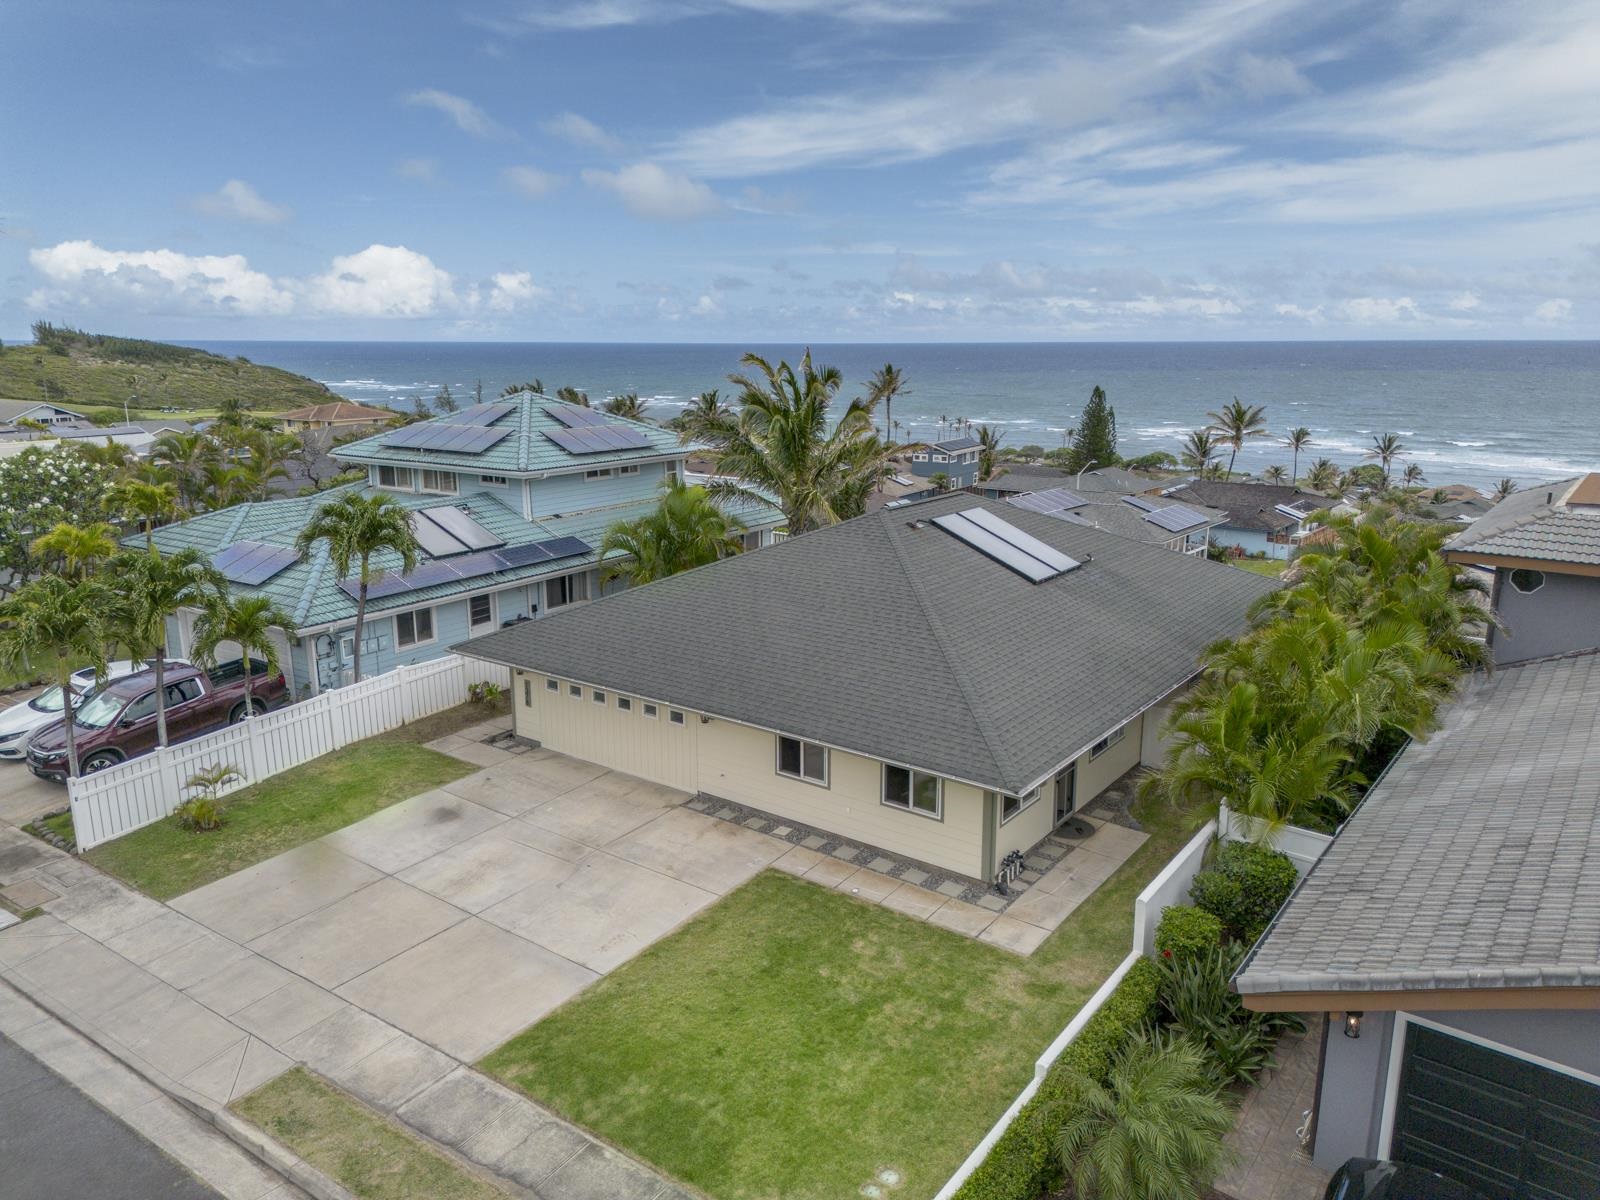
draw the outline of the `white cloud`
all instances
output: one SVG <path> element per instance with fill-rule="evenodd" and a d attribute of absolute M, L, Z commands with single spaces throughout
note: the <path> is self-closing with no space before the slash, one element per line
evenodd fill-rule
<path fill-rule="evenodd" d="M 1251 100 L 1259 100 L 1288 95 L 1303 95 L 1314 90 L 1312 84 L 1286 56 L 1265 56 L 1245 52 L 1240 54 L 1233 65 L 1232 82 L 1244 97 Z"/>
<path fill-rule="evenodd" d="M 1481 303 L 1480 297 L 1472 291 L 1463 291 L 1451 298 L 1448 302 L 1448 306 L 1451 310 L 1459 312 L 1469 312 L 1479 307 Z"/>
<path fill-rule="evenodd" d="M 71 241 L 31 251 L 29 261 L 45 282 L 26 299 L 30 309 L 42 312 L 97 310 L 112 312 L 185 313 L 258 316 L 417 318 L 471 314 L 483 307 L 498 314 L 512 311 L 544 295 L 527 271 L 506 271 L 495 274 L 483 285 L 458 286 L 453 276 L 423 254 L 405 247 L 374 244 L 353 254 L 334 257 L 326 270 L 303 277 L 274 277 L 251 267 L 243 255 L 197 256 L 166 249 L 134 251 L 109 250 L 89 241 Z"/>
<path fill-rule="evenodd" d="M 648 219 L 683 221 L 705 217 L 723 210 L 724 204 L 707 185 L 668 171 L 653 162 L 632 164 L 615 172 L 587 169 L 581 173 L 585 184 L 614 192 L 634 215 Z"/>
<path fill-rule="evenodd" d="M 407 105 L 431 108 L 448 116 L 462 132 L 480 138 L 490 138 L 504 136 L 505 130 L 477 105 L 463 97 L 434 88 L 428 88 L 409 93 L 402 99 Z"/>
<path fill-rule="evenodd" d="M 1282 303 L 1274 306 L 1274 310 L 1278 315 L 1304 321 L 1309 324 L 1318 325 L 1325 323 L 1322 306 L 1305 307 L 1298 304 L 1288 303 Z"/>
<path fill-rule="evenodd" d="M 543 122 L 540 127 L 546 132 L 576 144 L 613 152 L 621 148 L 622 141 L 592 121 L 576 113 L 568 111 L 559 114 Z"/>
<path fill-rule="evenodd" d="M 438 164 L 436 160 L 428 158 L 408 158 L 400 161 L 394 168 L 395 174 L 402 178 L 418 182 L 429 183 L 437 182 L 438 176 Z"/>
<path fill-rule="evenodd" d="M 527 198 L 540 198 L 547 195 L 556 189 L 564 182 L 561 176 L 547 172 L 531 166 L 522 165 L 505 168 L 502 172 L 502 177 L 508 186 Z"/>
<path fill-rule="evenodd" d="M 710 16 L 729 11 L 758 13 L 778 17 L 826 16 L 856 24 L 915 24 L 946 20 L 962 5 L 958 0 L 804 0 L 602 0 L 578 0 L 574 3 L 529 5 L 514 23 L 496 22 L 494 27 L 510 34 L 527 29 L 566 32 L 586 31 Z"/>
<path fill-rule="evenodd" d="M 1567 321 L 1571 315 L 1573 305 L 1569 299 L 1561 298 L 1555 298 L 1541 303 L 1533 310 L 1532 319 L 1542 323 L 1559 323 Z"/>
<path fill-rule="evenodd" d="M 292 216 L 292 209 L 270 202 L 260 195 L 250 184 L 238 179 L 229 179 L 216 192 L 197 197 L 193 203 L 196 210 L 206 215 L 267 224 L 285 222 Z"/>
<path fill-rule="evenodd" d="M 1394 298 L 1378 297 L 1356 297 L 1345 300 L 1334 306 L 1336 314 L 1343 320 L 1357 324 L 1378 324 L 1385 325 L 1420 320 L 1423 316 L 1414 300 L 1409 297 Z"/>

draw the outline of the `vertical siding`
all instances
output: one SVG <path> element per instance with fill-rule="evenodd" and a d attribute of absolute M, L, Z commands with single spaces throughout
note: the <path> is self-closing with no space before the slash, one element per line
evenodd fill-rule
<path fill-rule="evenodd" d="M 641 464 L 637 475 L 612 475 L 602 479 L 586 480 L 582 471 L 532 481 L 532 513 L 536 517 L 578 513 L 583 511 L 652 498 L 657 494 L 665 477 L 666 465 L 661 463 Z"/>

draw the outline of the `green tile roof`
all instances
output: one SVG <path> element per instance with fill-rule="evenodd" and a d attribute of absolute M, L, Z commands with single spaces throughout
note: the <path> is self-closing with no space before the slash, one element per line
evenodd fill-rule
<path fill-rule="evenodd" d="M 390 430 L 337 447 L 331 453 L 335 459 L 352 464 L 384 463 L 501 474 L 580 470 L 688 453 L 675 433 L 653 424 L 609 416 L 609 422 L 639 431 L 649 440 L 649 447 L 585 455 L 571 454 L 545 436 L 546 431 L 561 431 L 568 428 L 549 411 L 566 406 L 561 402 L 529 391 L 496 400 L 514 408 L 490 427 L 511 430 L 510 435 L 478 454 L 452 453 L 384 446 L 384 440 L 395 432 Z M 428 424 L 448 424 L 452 418 L 448 415 L 432 419 Z"/>
<path fill-rule="evenodd" d="M 201 515 L 154 531 L 155 544 L 165 553 L 192 546 L 211 556 L 244 539 L 289 547 L 315 511 L 341 491 L 377 492 L 364 483 L 312 495 L 243 504 Z M 557 517 L 527 520 L 489 492 L 468 492 L 455 496 L 382 492 L 409 510 L 465 504 L 474 520 L 511 546 L 573 535 L 597 548 L 608 526 L 644 515 L 658 503 L 655 497 Z M 354 620 L 356 602 L 342 590 L 329 562 L 325 543 L 319 543 L 309 555 L 256 588 L 234 585 L 237 593 L 270 595 L 301 629 Z M 597 554 L 589 554 L 506 570 L 491 576 L 457 580 L 368 602 L 370 613 L 404 609 L 483 589 L 562 574 L 597 561 Z M 723 509 L 750 527 L 778 524 L 782 513 L 758 502 L 724 502 Z M 375 569 L 399 570 L 399 555 L 382 554 L 374 558 Z M 143 545 L 142 534 L 124 540 L 129 547 Z"/>

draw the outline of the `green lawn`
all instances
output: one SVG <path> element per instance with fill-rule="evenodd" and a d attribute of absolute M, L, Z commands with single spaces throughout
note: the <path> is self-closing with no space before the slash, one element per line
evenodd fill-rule
<path fill-rule="evenodd" d="M 1289 564 L 1287 560 L 1271 559 L 1256 559 L 1241 558 L 1229 560 L 1231 565 L 1259 574 L 1274 577 L 1281 575 L 1287 568 Z"/>
<path fill-rule="evenodd" d="M 1200 823 L 1199 815 L 1158 805 L 1139 811 L 1152 839 L 1032 956 L 1025 959 L 776 872 L 766 872 L 491 1055 L 480 1066 L 572 1119 L 721 1200 L 854 1196 L 884 1166 L 903 1172 L 907 1197 L 934 1193 L 1026 1082 L 1036 1057 L 1130 949 L 1133 899 Z"/>
<path fill-rule="evenodd" d="M 352 823 L 380 809 L 478 770 L 472 765 L 419 744 L 501 712 L 465 704 L 329 754 L 234 793 L 225 799 L 225 825 L 210 834 L 185 831 L 170 819 L 156 823 L 84 852 L 85 860 L 154 897 L 165 901 Z M 60 834 L 71 831 L 69 815 L 48 821 Z"/>
<path fill-rule="evenodd" d="M 364 1105 L 298 1066 L 233 1104 L 232 1108 L 363 1200 L 411 1200 L 417 1196 L 435 1200 L 502 1200 L 506 1193 L 415 1138 Z"/>

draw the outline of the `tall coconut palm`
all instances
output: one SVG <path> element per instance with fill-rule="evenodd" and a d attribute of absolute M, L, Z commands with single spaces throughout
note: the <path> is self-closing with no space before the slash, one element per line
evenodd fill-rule
<path fill-rule="evenodd" d="M 1289 473 L 1280 465 L 1274 464 L 1267 467 L 1263 472 L 1263 478 L 1269 483 L 1281 485 L 1289 481 Z"/>
<path fill-rule="evenodd" d="M 607 399 L 601 407 L 607 413 L 630 420 L 641 421 L 645 420 L 645 413 L 648 406 L 646 402 L 641 400 L 637 393 L 630 392 Z"/>
<path fill-rule="evenodd" d="M 564 385 L 556 390 L 555 398 L 563 402 L 582 407 L 591 407 L 591 402 L 587 393 L 575 387 L 568 385 Z"/>
<path fill-rule="evenodd" d="M 166 712 L 165 669 L 168 617 L 185 607 L 207 610 L 227 593 L 227 582 L 211 564 L 209 558 L 194 548 L 185 548 L 163 558 L 152 550 L 122 554 L 112 562 L 109 573 L 116 579 L 121 599 L 115 616 L 123 639 L 136 654 L 152 658 L 154 670 L 158 745 L 168 745 Z"/>
<path fill-rule="evenodd" d="M 703 488 L 671 479 L 665 486 L 656 508 L 643 516 L 630 521 L 617 522 L 607 529 L 599 551 L 605 580 L 622 578 L 635 585 L 647 583 L 738 553 L 742 547 L 739 531 L 743 525 L 722 511 Z"/>
<path fill-rule="evenodd" d="M 113 493 L 113 505 L 119 513 L 142 524 L 148 550 L 154 550 L 153 531 L 157 524 L 172 519 L 179 512 L 176 485 L 169 481 L 157 482 L 140 478 L 130 478 L 119 482 Z"/>
<path fill-rule="evenodd" d="M 1203 475 L 1209 472 L 1220 452 L 1220 441 L 1209 427 L 1190 431 L 1185 435 L 1180 452 L 1180 460 L 1183 465 Z"/>
<path fill-rule="evenodd" d="M 1298 482 L 1298 455 L 1313 444 L 1313 440 L 1310 429 L 1303 427 L 1297 427 L 1292 429 L 1287 433 L 1282 442 L 1283 446 L 1291 450 L 1293 456 L 1291 474 L 1291 482 Z"/>
<path fill-rule="evenodd" d="M 1001 444 L 1004 438 L 1004 432 L 986 424 L 976 425 L 975 432 L 980 445 L 978 479 L 982 481 L 990 479 L 994 475 Z"/>
<path fill-rule="evenodd" d="M 740 360 L 753 372 L 729 377 L 741 390 L 738 419 L 703 429 L 701 437 L 715 449 L 719 479 L 707 487 L 714 497 L 733 496 L 776 503 L 784 511 L 791 536 L 861 514 L 872 489 L 887 472 L 890 446 L 876 436 L 869 406 L 861 400 L 851 402 L 836 424 L 829 428 L 829 409 L 843 379 L 836 367 L 814 367 L 808 349 L 797 368 L 781 361 L 775 366 L 753 353 Z"/>
<path fill-rule="evenodd" d="M 1393 463 L 1403 452 L 1405 447 L 1397 434 L 1391 432 L 1373 436 L 1373 446 L 1365 452 L 1363 457 L 1377 462 L 1382 469 L 1384 487 L 1388 487 Z"/>
<path fill-rule="evenodd" d="M 1189 1040 L 1156 1038 L 1141 1032 L 1132 1036 L 1113 1057 L 1104 1080 L 1084 1069 L 1065 1071 L 1060 1105 L 1047 1111 L 1047 1118 L 1059 1122 L 1054 1145 L 1077 1196 L 1106 1200 L 1194 1200 L 1205 1193 L 1212 1179 L 1230 1163 L 1230 1152 L 1223 1139 L 1233 1124 L 1232 1113 L 1209 1081 L 1204 1051 Z"/>
<path fill-rule="evenodd" d="M 177 486 L 180 503 L 191 512 L 195 510 L 195 502 L 199 489 L 199 481 L 203 468 L 217 459 L 217 446 L 213 439 L 200 432 L 170 432 L 159 437 L 151 446 L 151 462 L 168 469 Z"/>
<path fill-rule="evenodd" d="M 1340 471 L 1337 465 L 1327 458 L 1318 458 L 1308 471 L 1307 484 L 1311 490 L 1323 494 L 1330 494 L 1337 489 L 1340 478 Z"/>
<path fill-rule="evenodd" d="M 270 597 L 260 594 L 236 596 L 224 589 L 213 594 L 211 601 L 201 612 L 195 624 L 193 652 L 200 663 L 210 669 L 216 665 L 216 651 L 222 643 L 231 642 L 239 645 L 244 679 L 244 714 L 251 717 L 260 711 L 253 697 L 251 655 L 257 653 L 265 664 L 265 676 L 270 677 L 280 672 L 281 664 L 272 635 L 273 630 L 288 631 L 293 620 L 279 608 Z M 356 676 L 359 680 L 359 659 Z M 359 632 L 357 642 L 359 656 Z"/>
<path fill-rule="evenodd" d="M 1232 477 L 1237 454 L 1247 439 L 1267 436 L 1263 405 L 1246 405 L 1235 396 L 1231 403 L 1219 410 L 1207 414 L 1220 443 L 1231 448 L 1227 471 L 1228 477 Z"/>
<path fill-rule="evenodd" d="M 1419 463 L 1411 462 L 1406 465 L 1402 474 L 1402 483 L 1408 487 L 1419 487 L 1426 482 L 1425 473 Z"/>
<path fill-rule="evenodd" d="M 354 566 L 358 588 L 354 636 L 354 681 L 359 682 L 362 638 L 369 586 L 374 577 L 371 560 L 373 556 L 386 553 L 399 556 L 402 572 L 410 572 L 417 564 L 419 547 L 410 524 L 409 513 L 391 497 L 383 494 L 364 495 L 351 490 L 319 508 L 297 537 L 296 550 L 305 555 L 319 542 L 327 541 L 330 559 L 339 577 L 348 579 Z"/>
<path fill-rule="evenodd" d="M 1510 477 L 1504 477 L 1497 484 L 1491 493 L 1491 501 L 1498 503 L 1508 498 L 1518 490 L 1517 481 Z"/>
<path fill-rule="evenodd" d="M 903 371 L 887 362 L 883 367 L 873 373 L 868 382 L 866 401 L 869 407 L 873 409 L 881 403 L 884 409 L 884 441 L 893 443 L 895 424 L 892 417 L 892 404 L 895 397 L 910 394 L 911 389 L 906 385 Z"/>
<path fill-rule="evenodd" d="M 289 478 L 288 464 L 300 449 L 299 442 L 291 435 L 273 431 L 252 429 L 243 432 L 239 440 L 247 455 L 241 466 L 243 491 L 249 499 L 258 500 L 268 497 L 272 480 Z"/>
<path fill-rule="evenodd" d="M 72 673 L 86 662 L 101 676 L 106 670 L 105 647 L 109 636 L 108 621 L 115 599 L 109 590 L 94 580 L 75 582 L 53 575 L 31 580 L 0 604 L 0 662 L 12 673 L 25 674 L 48 665 L 50 678 L 61 688 L 64 706 L 63 714 L 69 775 L 80 774 L 75 734 L 76 695 L 72 683 Z"/>
<path fill-rule="evenodd" d="M 733 409 L 722 401 L 718 389 L 711 389 L 697 395 L 685 408 L 677 422 L 681 440 L 685 442 L 693 440 L 703 428 L 720 425 L 733 421 L 737 417 Z"/>
<path fill-rule="evenodd" d="M 108 522 L 96 522 L 82 527 L 66 522 L 58 522 L 46 533 L 34 539 L 29 551 L 38 558 L 60 562 L 63 575 L 75 580 L 85 579 L 97 564 L 111 557 L 117 550 L 116 529 Z"/>
<path fill-rule="evenodd" d="M 192 483 L 192 504 L 196 510 L 215 511 L 232 506 L 249 498 L 252 486 L 247 469 L 220 459 L 202 464 L 196 479 Z"/>

